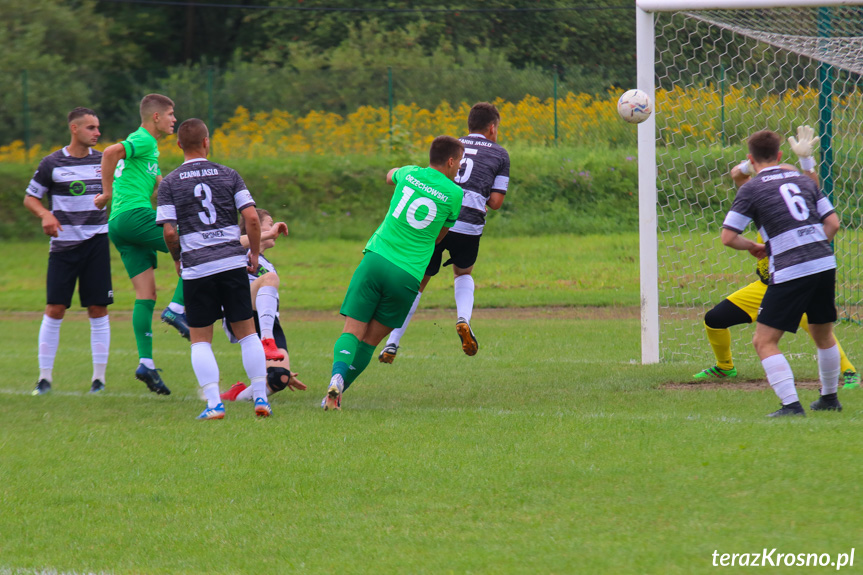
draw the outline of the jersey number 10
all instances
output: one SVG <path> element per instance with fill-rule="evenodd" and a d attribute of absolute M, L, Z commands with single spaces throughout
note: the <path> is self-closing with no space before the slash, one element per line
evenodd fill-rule
<path fill-rule="evenodd" d="M 408 204 L 414 194 L 418 192 L 408 186 L 404 186 L 402 191 L 403 195 L 391 216 L 399 219 L 407 204 L 406 222 L 412 227 L 418 230 L 421 230 L 429 226 L 435 218 L 437 211 L 437 206 L 434 201 L 426 197 L 422 197 L 417 198 Z M 427 207 L 428 211 L 424 218 L 420 220 L 416 218 L 416 213 L 421 206 Z"/>

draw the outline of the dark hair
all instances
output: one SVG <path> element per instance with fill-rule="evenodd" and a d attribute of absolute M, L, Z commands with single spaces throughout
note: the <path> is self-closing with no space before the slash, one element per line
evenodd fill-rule
<path fill-rule="evenodd" d="M 464 145 L 457 139 L 453 137 L 443 135 L 435 138 L 430 146 L 429 157 L 430 165 L 435 166 L 444 165 L 451 158 L 457 158 L 463 153 Z"/>
<path fill-rule="evenodd" d="M 95 112 L 89 108 L 81 107 L 77 107 L 68 113 L 67 119 L 68 123 L 72 123 L 74 121 L 86 115 L 91 115 L 95 117 L 97 116 Z"/>
<path fill-rule="evenodd" d="M 775 132 L 768 130 L 762 130 L 751 135 L 748 140 L 748 149 L 754 160 L 758 162 L 769 162 L 778 160 L 781 142 L 781 137 Z"/>
<path fill-rule="evenodd" d="M 472 107 L 469 113 L 468 120 L 468 129 L 472 132 L 480 132 L 486 130 L 492 124 L 500 121 L 500 114 L 497 108 L 492 104 L 488 102 L 479 102 Z"/>
<path fill-rule="evenodd" d="M 185 150 L 199 149 L 203 147 L 203 139 L 209 137 L 209 133 L 206 125 L 202 120 L 195 118 L 191 118 L 184 121 L 180 126 L 178 130 L 178 141 L 181 147 Z"/>
<path fill-rule="evenodd" d="M 272 218 L 271 214 L 266 210 L 256 207 L 256 212 L 259 218 L 259 222 L 263 222 L 264 217 L 268 217 Z M 241 235 L 246 235 L 245 218 L 241 216 L 239 224 Z"/>
<path fill-rule="evenodd" d="M 140 107 L 140 113 L 142 120 L 146 120 L 147 118 L 151 117 L 153 113 L 162 112 L 175 106 L 174 102 L 168 97 L 158 94 L 148 94 L 141 100 Z"/>

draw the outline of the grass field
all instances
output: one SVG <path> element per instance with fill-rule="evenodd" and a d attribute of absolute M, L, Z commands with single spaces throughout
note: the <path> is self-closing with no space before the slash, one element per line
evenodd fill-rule
<path fill-rule="evenodd" d="M 483 244 L 490 274 L 478 277 L 478 302 L 532 309 L 476 311 L 474 325 L 482 349 L 474 359 L 462 355 L 453 328 L 453 311 L 436 308 L 419 313 L 393 366 L 374 362 L 344 397 L 343 412 L 323 413 L 318 406 L 329 376 L 333 343 L 342 326 L 335 309 L 358 255 L 358 245 L 297 242 L 281 264 L 283 313 L 293 365 L 311 389 L 273 396 L 274 417 L 256 421 L 249 404 L 230 404 L 225 421 L 201 423 L 193 419 L 201 409 L 186 342 L 160 323 L 155 326 L 156 359 L 173 394 L 155 397 L 130 376 L 137 360 L 128 315 L 128 280 L 118 275 L 107 390 L 98 396 L 89 396 L 89 325 L 78 312 L 64 322 L 52 394 L 29 397 L 35 378 L 39 313 L 43 296 L 44 257 L 16 255 L 35 252 L 32 244 L 10 245 L 0 257 L 3 308 L 0 406 L 0 573 L 701 573 L 715 570 L 713 553 L 830 553 L 850 553 L 863 535 L 863 520 L 858 511 L 863 396 L 859 391 L 840 394 L 846 410 L 787 422 L 765 419 L 779 403 L 766 384 L 720 388 L 668 386 L 686 380 L 702 364 L 641 365 L 637 305 L 637 262 L 629 262 L 632 239 L 555 237 L 536 241 L 499 240 Z M 225 387 L 243 376 L 238 349 L 217 335 L 215 346 Z M 748 350 L 738 349 L 743 380 L 760 381 L 762 373 Z M 790 359 L 800 381 L 816 379 L 815 363 L 803 356 Z M 443 283 L 427 300 L 430 308 L 449 307 L 451 295 Z M 162 302 L 172 279 L 165 264 L 159 279 Z M 772 572 L 834 571 L 827 568 L 775 567 Z M 810 386 L 800 391 L 807 405 L 818 393 Z"/>

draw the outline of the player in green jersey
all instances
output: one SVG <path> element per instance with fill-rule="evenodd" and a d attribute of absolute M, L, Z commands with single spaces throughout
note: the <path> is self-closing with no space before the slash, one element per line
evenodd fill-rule
<path fill-rule="evenodd" d="M 133 328 L 140 360 L 135 375 L 153 392 L 166 395 L 170 394 L 155 367 L 152 350 L 152 318 L 156 300 L 156 288 L 154 270 L 157 265 L 157 251 L 168 252 L 161 228 L 156 225 L 156 212 L 153 208 L 151 199 L 162 178 L 159 168 L 158 138 L 173 133 L 175 121 L 174 104 L 170 98 L 157 94 L 149 94 L 142 99 L 140 106 L 142 125 L 124 141 L 107 147 L 103 153 L 101 165 L 102 193 L 93 201 L 99 209 L 111 204 L 108 226 L 109 237 L 119 252 L 136 294 L 133 315 Z M 188 339 L 188 329 L 183 318 L 182 279 L 177 286 L 171 306 L 166 312 L 172 310 L 181 312 L 169 321 Z"/>
<path fill-rule="evenodd" d="M 453 181 L 458 173 L 464 151 L 464 145 L 454 137 L 440 135 L 432 143 L 429 154 L 429 167 L 407 166 L 389 171 L 386 181 L 396 186 L 387 215 L 366 245 L 363 258 L 353 275 L 341 308 L 345 321 L 343 332 L 335 343 L 332 376 L 322 407 L 326 410 L 340 409 L 341 395 L 367 366 L 378 343 L 394 329 L 402 325 L 417 295 L 419 286 L 435 246 L 455 223 L 461 209 L 463 190 Z"/>

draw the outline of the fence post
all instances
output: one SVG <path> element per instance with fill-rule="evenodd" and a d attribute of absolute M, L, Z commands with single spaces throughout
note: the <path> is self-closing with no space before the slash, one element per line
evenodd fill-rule
<path fill-rule="evenodd" d="M 556 145 L 558 142 L 558 98 L 558 71 L 557 66 L 555 66 L 553 75 L 554 79 L 553 85 L 554 111 L 554 141 Z"/>
<path fill-rule="evenodd" d="M 726 148 L 727 144 L 727 138 L 725 130 L 726 99 L 725 98 L 725 66 L 721 62 L 720 67 L 720 79 L 721 101 L 721 116 L 720 120 L 721 124 L 721 145 Z"/>
<path fill-rule="evenodd" d="M 28 85 L 28 72 L 25 68 L 22 72 L 21 82 L 22 80 L 22 99 L 23 107 L 22 111 L 23 115 L 24 132 L 25 154 L 25 159 L 29 164 L 29 156 L 31 144 L 30 119 Z"/>
<path fill-rule="evenodd" d="M 833 202 L 834 180 L 833 174 L 834 158 L 832 141 L 833 129 L 833 66 L 822 61 L 818 67 L 819 95 L 819 129 L 822 158 L 820 165 L 821 190 Z M 821 6 L 818 10 L 817 30 L 819 38 L 831 38 L 833 29 L 830 8 Z M 823 40 L 818 42 L 822 47 L 825 43 Z"/>
<path fill-rule="evenodd" d="M 215 134 L 214 117 L 214 70 L 213 66 L 207 67 L 207 87 L 208 109 L 208 126 L 211 134 Z M 215 149 L 212 136 L 210 142 L 211 146 L 211 150 Z"/>
<path fill-rule="evenodd" d="M 392 67 L 387 67 L 388 75 L 388 86 L 387 84 L 388 97 L 389 130 L 389 145 L 391 153 L 393 149 L 393 88 Z"/>

